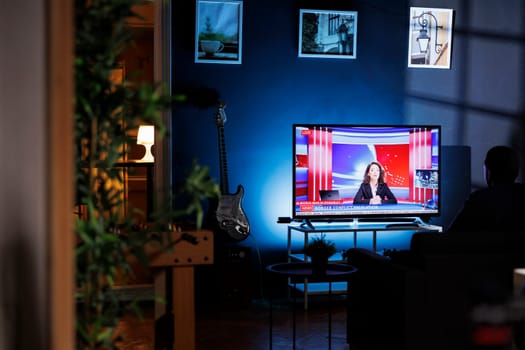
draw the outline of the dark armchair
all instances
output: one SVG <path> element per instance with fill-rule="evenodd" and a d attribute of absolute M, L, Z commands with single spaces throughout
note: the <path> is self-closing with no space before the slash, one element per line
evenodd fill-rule
<path fill-rule="evenodd" d="M 471 349 L 472 324 L 471 313 L 474 307 L 483 303 L 492 304 L 505 303 L 512 293 L 513 268 L 524 264 L 524 240 L 505 233 L 485 233 L 453 234 L 421 232 L 413 234 L 409 251 L 394 252 L 389 256 L 383 256 L 361 248 L 349 249 L 346 254 L 349 263 L 358 268 L 348 289 L 347 337 L 349 344 L 359 350 L 431 350 L 435 349 L 460 350 Z"/>

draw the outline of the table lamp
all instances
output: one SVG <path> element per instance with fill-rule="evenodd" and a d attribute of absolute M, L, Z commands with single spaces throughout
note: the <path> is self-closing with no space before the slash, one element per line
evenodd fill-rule
<path fill-rule="evenodd" d="M 137 136 L 137 144 L 144 145 L 146 151 L 144 157 L 137 162 L 154 162 L 154 158 L 151 152 L 151 148 L 154 143 L 154 134 L 155 130 L 153 125 L 140 125 Z"/>

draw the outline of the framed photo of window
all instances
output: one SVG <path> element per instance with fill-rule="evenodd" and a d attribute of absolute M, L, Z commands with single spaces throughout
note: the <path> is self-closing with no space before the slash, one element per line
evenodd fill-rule
<path fill-rule="evenodd" d="M 419 68 L 433 68 L 450 69 L 450 65 L 452 45 L 452 41 L 453 9 L 410 7 L 408 67 Z"/>
<path fill-rule="evenodd" d="M 305 57 L 330 58 L 351 59 L 355 59 L 357 52 L 357 25 L 358 13 L 354 11 L 320 10 L 300 9 L 299 30 L 299 44 L 298 57 Z"/>
<path fill-rule="evenodd" d="M 242 1 L 197 0 L 196 7 L 195 59 L 195 63 L 241 64 L 242 58 Z"/>

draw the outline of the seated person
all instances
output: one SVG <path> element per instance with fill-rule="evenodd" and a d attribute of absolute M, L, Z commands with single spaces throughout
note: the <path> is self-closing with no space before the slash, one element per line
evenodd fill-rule
<path fill-rule="evenodd" d="M 368 204 L 372 205 L 383 204 L 397 204 L 397 199 L 384 181 L 385 173 L 380 163 L 373 161 L 366 168 L 363 181 L 353 201 L 354 204 Z"/>
<path fill-rule="evenodd" d="M 513 295 L 513 268 L 524 266 L 525 236 L 525 185 L 515 182 L 519 172 L 519 158 L 511 148 L 504 146 L 495 146 L 488 151 L 484 163 L 487 187 L 472 193 L 446 233 L 419 232 L 413 235 L 409 250 L 392 251 L 382 256 L 363 248 L 352 248 L 343 253 L 350 264 L 358 268 L 358 273 L 354 277 L 354 285 L 348 289 L 348 306 L 347 335 L 354 343 L 374 341 L 373 349 L 393 348 L 398 349 L 423 349 L 421 345 L 433 338 L 431 349 L 474 349 L 471 336 L 478 324 L 472 321 L 473 310 L 480 310 L 477 305 L 505 305 Z M 523 329 L 515 328 L 516 334 L 524 334 Z M 430 315 L 427 321 L 422 321 L 426 315 Z M 426 325 L 415 331 L 420 324 Z"/>
<path fill-rule="evenodd" d="M 488 187 L 471 193 L 464 206 L 448 228 L 447 232 L 470 232 L 491 231 L 496 232 L 507 231 L 525 231 L 525 221 L 522 216 L 525 212 L 525 185 L 515 182 L 518 176 L 520 167 L 518 155 L 508 146 L 495 146 L 487 152 L 484 164 L 485 179 Z"/>
<path fill-rule="evenodd" d="M 515 182 L 518 176 L 520 167 L 518 154 L 509 147 L 505 146 L 494 146 L 487 152 L 484 163 L 484 169 L 487 188 L 482 189 L 472 192 L 461 210 L 457 215 L 450 226 L 445 231 L 448 235 L 461 234 L 474 234 L 484 232 L 505 232 L 510 234 L 506 237 L 511 245 L 515 242 L 522 242 L 525 234 L 525 221 L 522 216 L 525 212 L 525 184 Z M 409 250 L 393 250 L 384 253 L 397 262 L 410 265 L 413 261 L 413 256 Z M 515 249 L 525 249 L 516 245 Z"/>

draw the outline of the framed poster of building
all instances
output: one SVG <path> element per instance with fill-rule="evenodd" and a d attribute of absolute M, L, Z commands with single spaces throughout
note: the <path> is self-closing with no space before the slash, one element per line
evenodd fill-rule
<path fill-rule="evenodd" d="M 447 9 L 412 7 L 410 9 L 408 67 L 425 68 L 433 68 L 450 69 L 450 64 L 452 45 L 452 41 L 453 9 Z"/>
<path fill-rule="evenodd" d="M 195 50 L 195 63 L 241 64 L 242 58 L 242 1 L 197 0 L 196 17 Z"/>
<path fill-rule="evenodd" d="M 357 37 L 357 12 L 353 11 L 321 10 L 300 9 L 299 30 L 299 48 L 298 57 L 305 57 L 332 58 L 352 59 L 356 59 Z"/>

